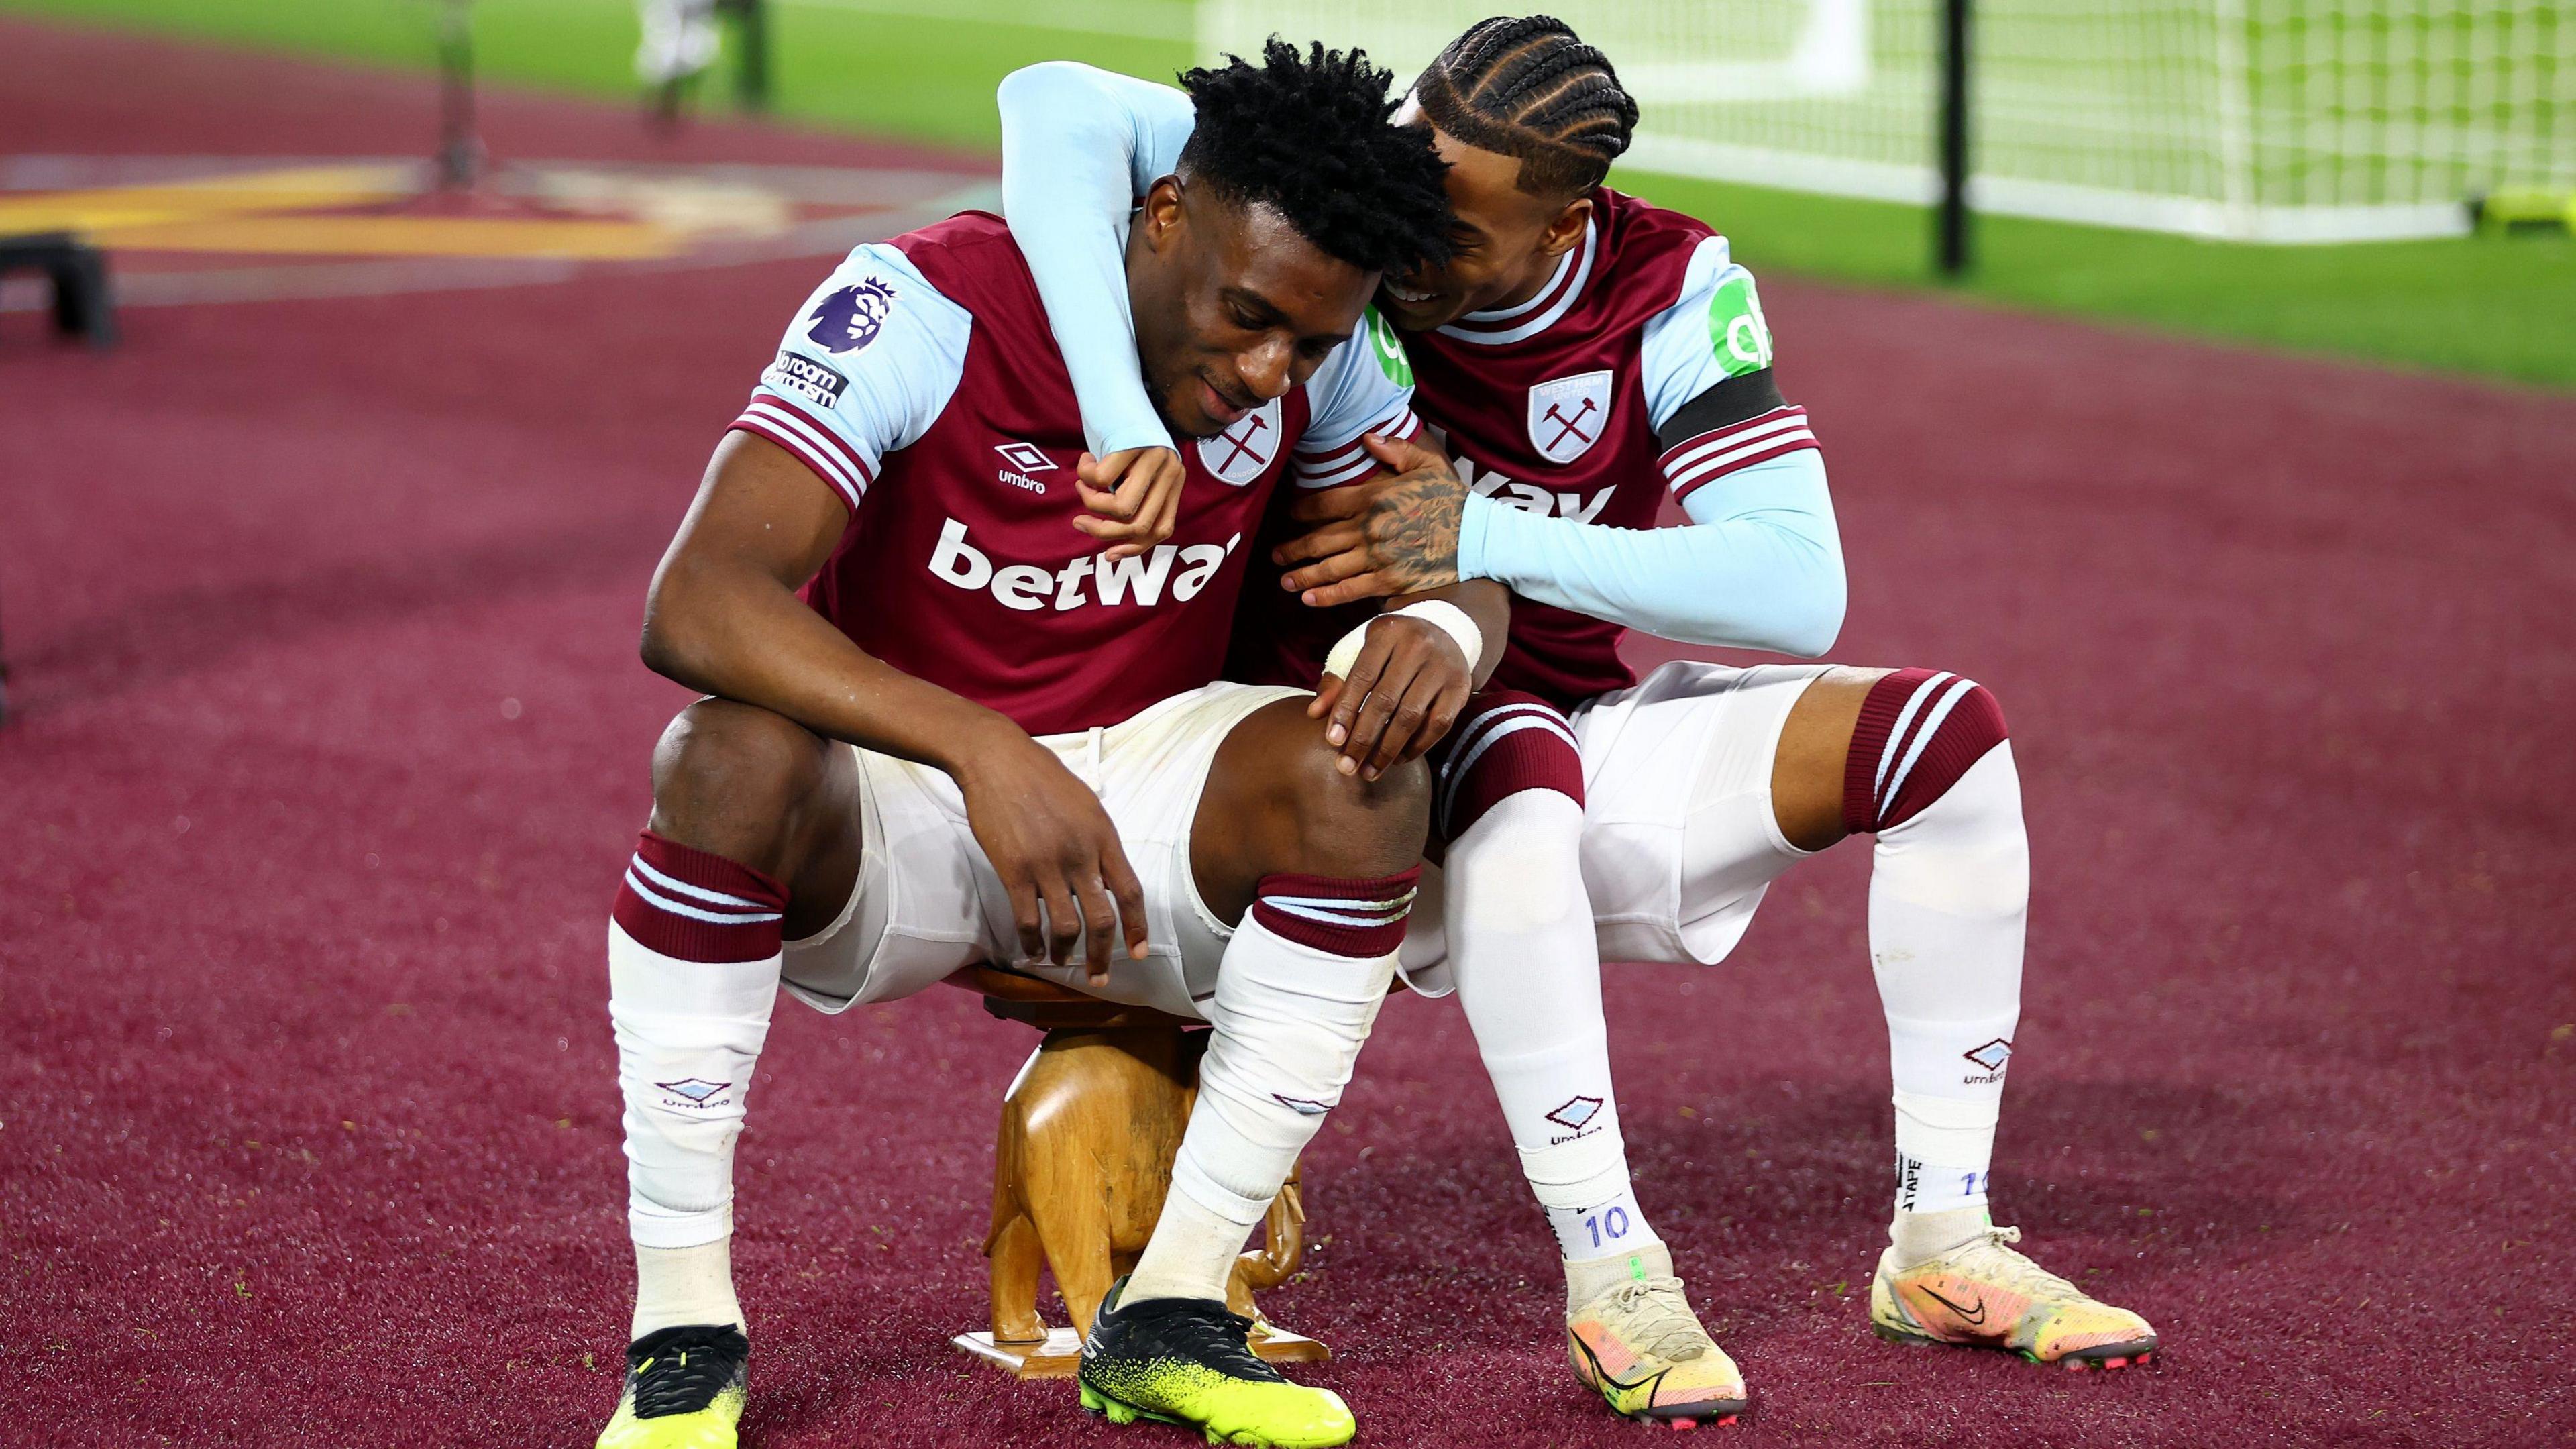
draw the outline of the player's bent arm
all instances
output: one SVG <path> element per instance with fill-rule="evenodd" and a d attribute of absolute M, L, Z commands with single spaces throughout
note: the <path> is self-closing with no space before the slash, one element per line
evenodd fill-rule
<path fill-rule="evenodd" d="M 1023 734 L 1006 717 L 874 659 L 801 600 L 795 591 L 819 570 L 848 524 L 848 506 L 805 465 L 765 439 L 735 431 L 720 444 L 696 500 L 656 572 L 648 597 L 641 653 L 648 667 L 692 689 L 772 710 L 825 736 L 950 770 L 995 734 Z"/>
<path fill-rule="evenodd" d="M 1732 258 L 1726 239 L 1710 235 L 1695 247 L 1677 298 L 1643 329 L 1640 365 L 1648 418 L 1662 447 L 1659 471 L 1691 523 L 1643 532 L 1534 517 L 1491 499 L 1475 499 L 1460 522 L 1460 575 L 1499 577 L 1526 595 L 1685 642 L 1753 648 L 1811 657 L 1830 649 L 1845 613 L 1846 580 L 1822 457 L 1803 410 L 1782 398 L 1774 370 L 1775 342 L 1752 275 Z"/>
<path fill-rule="evenodd" d="M 1297 565 L 1285 578 L 1312 605 L 1327 606 L 1462 577 L 1496 579 L 1526 597 L 1687 642 L 1754 648 L 1812 657 L 1830 649 L 1844 614 L 1847 583 L 1821 456 L 1801 410 L 1782 402 L 1767 368 L 1713 384 L 1664 419 L 1662 470 L 1691 524 L 1643 531 L 1532 513 L 1487 496 L 1465 496 L 1443 458 L 1413 444 L 1370 447 L 1396 475 L 1299 502 L 1294 514 L 1317 528 L 1273 551 L 1274 562 Z"/>
<path fill-rule="evenodd" d="M 735 432 L 720 445 L 701 490 L 652 583 L 641 649 L 647 666 L 689 687 L 771 710 L 826 736 L 941 768 L 959 783 L 971 827 L 1011 897 L 1024 952 L 1064 962 L 1082 954 L 1095 981 L 1106 981 L 1114 934 L 1123 933 L 1130 956 L 1145 956 L 1147 925 L 1142 890 L 1098 797 L 1006 716 L 876 660 L 798 598 L 795 591 L 823 565 L 848 522 L 846 504 L 808 466 L 763 438 Z"/>
<path fill-rule="evenodd" d="M 1003 135 L 1003 205 L 1007 221 L 1030 267 L 1077 396 L 1091 448 L 1097 455 L 1140 448 L 1173 449 L 1140 376 L 1123 262 L 1126 225 L 1136 199 L 1173 168 L 1196 120 L 1185 92 L 1071 62 L 1047 62 L 1012 73 L 996 92 Z"/>
<path fill-rule="evenodd" d="M 1456 546 L 1461 577 L 1497 579 L 1526 597 L 1686 643 L 1749 648 L 1815 658 L 1830 649 L 1841 628 L 1847 601 L 1847 580 L 1821 454 L 1810 448 L 1757 462 L 1694 490 L 1681 500 L 1690 525 L 1637 530 L 1542 516 L 1482 496 L 1467 501 Z"/>

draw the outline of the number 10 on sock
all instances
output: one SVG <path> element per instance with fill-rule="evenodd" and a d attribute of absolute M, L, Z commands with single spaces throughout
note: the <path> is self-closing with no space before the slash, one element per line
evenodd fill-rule
<path fill-rule="evenodd" d="M 1591 1245 L 1596 1248 L 1606 1245 L 1614 1245 L 1628 1235 L 1631 1223 L 1630 1217 L 1623 1206 L 1614 1205 L 1605 1212 L 1588 1215 L 1583 1219 L 1583 1224 L 1590 1236 Z"/>

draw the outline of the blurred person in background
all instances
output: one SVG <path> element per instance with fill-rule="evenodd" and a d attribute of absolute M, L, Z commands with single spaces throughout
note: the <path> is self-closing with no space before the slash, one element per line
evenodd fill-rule
<path fill-rule="evenodd" d="M 635 60 L 636 72 L 645 92 L 649 112 L 666 124 L 676 120 L 695 81 L 713 65 L 721 47 L 715 0 L 636 0 L 641 34 Z"/>

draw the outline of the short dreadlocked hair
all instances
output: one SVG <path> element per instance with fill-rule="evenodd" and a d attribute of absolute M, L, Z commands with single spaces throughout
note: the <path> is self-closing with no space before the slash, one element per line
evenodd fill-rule
<path fill-rule="evenodd" d="M 1628 149 L 1638 117 L 1638 105 L 1620 85 L 1609 59 L 1554 16 L 1495 17 L 1477 23 L 1452 42 L 1418 79 L 1415 95 L 1433 126 L 1476 148 L 1521 159 L 1517 189 L 1539 196 L 1576 195 L 1601 183 L 1611 163 Z"/>
<path fill-rule="evenodd" d="M 1392 73 L 1370 65 L 1363 50 L 1329 51 L 1318 41 L 1305 53 L 1274 36 L 1264 46 L 1261 66 L 1229 54 L 1223 66 L 1191 69 L 1178 77 L 1197 107 L 1196 128 L 1179 157 L 1179 174 L 1238 202 L 1266 204 L 1324 253 L 1368 272 L 1403 271 L 1447 260 L 1452 216 L 1442 182 L 1446 166 L 1423 131 L 1388 125 L 1397 102 L 1388 95 Z"/>

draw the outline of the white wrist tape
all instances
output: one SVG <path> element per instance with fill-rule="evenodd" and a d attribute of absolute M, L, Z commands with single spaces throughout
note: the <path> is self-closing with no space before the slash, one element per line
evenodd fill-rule
<path fill-rule="evenodd" d="M 1482 658 L 1483 635 L 1471 617 L 1455 605 L 1439 600 L 1426 600 L 1377 617 L 1414 617 L 1433 625 L 1449 635 L 1459 645 L 1471 674 Z M 1347 679 L 1361 652 L 1368 627 L 1378 619 L 1372 619 L 1346 633 L 1328 652 L 1323 673 Z"/>

